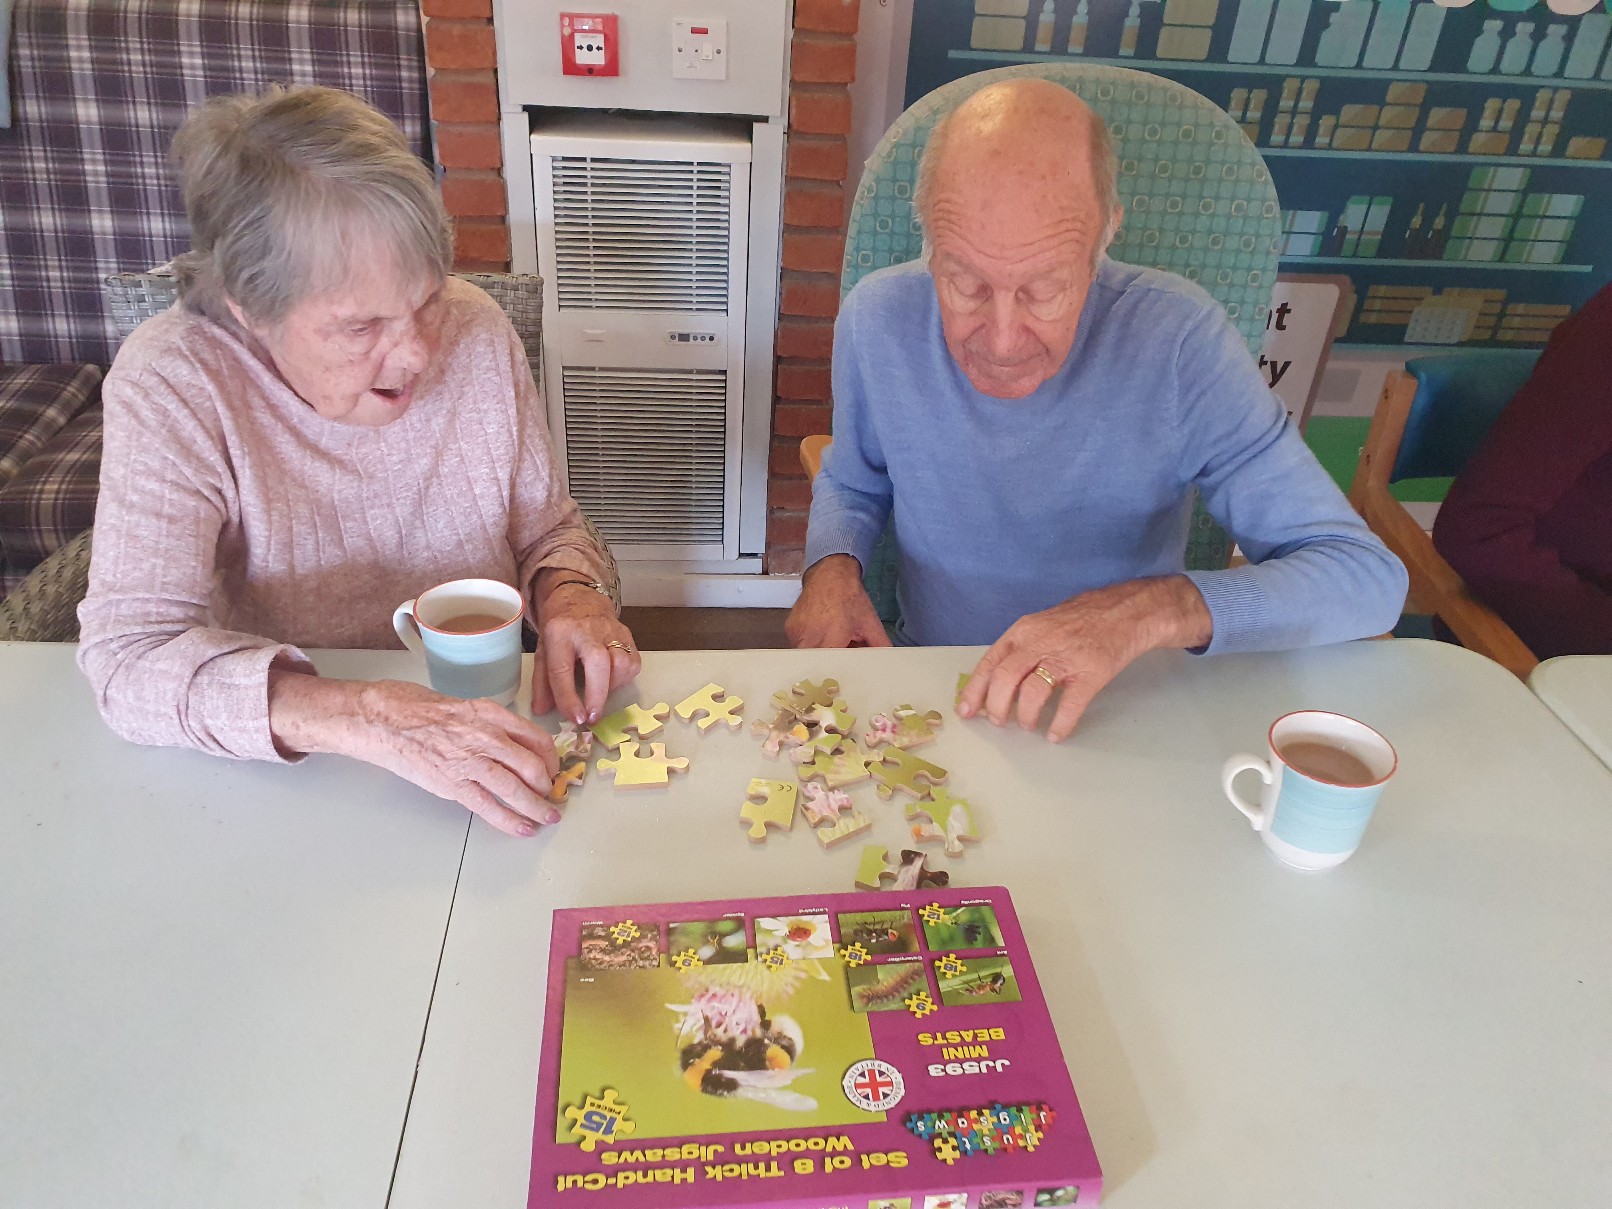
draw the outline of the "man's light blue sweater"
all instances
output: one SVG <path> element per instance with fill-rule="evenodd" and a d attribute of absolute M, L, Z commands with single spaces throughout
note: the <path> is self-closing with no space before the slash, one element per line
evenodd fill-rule
<path fill-rule="evenodd" d="M 1069 358 L 1056 374 L 1023 400 L 1000 400 L 975 391 L 945 347 L 933 281 L 922 262 L 873 272 L 849 293 L 837 321 L 833 354 L 834 439 L 814 488 L 806 551 L 807 566 L 832 553 L 850 553 L 865 565 L 893 507 L 899 550 L 898 593 L 905 635 L 921 644 L 989 644 L 1019 618 L 1101 585 L 1182 572 L 1194 484 L 1210 512 L 1235 537 L 1251 566 L 1189 573 L 1214 618 L 1210 653 L 1289 648 L 1383 633 L 1396 623 L 1408 583 L 1403 565 L 1373 536 L 1308 450 L 1221 308 L 1199 288 L 1173 275 L 1105 260 L 1089 293 Z"/>

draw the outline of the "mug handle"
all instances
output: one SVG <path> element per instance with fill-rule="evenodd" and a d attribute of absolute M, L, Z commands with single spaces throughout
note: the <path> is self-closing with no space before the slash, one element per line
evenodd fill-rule
<path fill-rule="evenodd" d="M 1265 785 L 1270 785 L 1274 779 L 1274 773 L 1266 759 L 1247 753 L 1231 756 L 1224 764 L 1221 776 L 1223 792 L 1230 802 L 1247 817 L 1255 831 L 1263 831 L 1268 821 L 1262 806 L 1248 802 L 1234 787 L 1234 779 L 1244 771 L 1257 771 Z"/>
<path fill-rule="evenodd" d="M 393 623 L 396 634 L 406 647 L 418 655 L 425 655 L 424 645 L 414 614 L 415 599 L 410 599 L 397 607 L 394 612 Z"/>

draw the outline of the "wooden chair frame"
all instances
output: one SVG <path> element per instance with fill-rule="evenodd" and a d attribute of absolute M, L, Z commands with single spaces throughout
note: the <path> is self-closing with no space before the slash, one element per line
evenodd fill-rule
<path fill-rule="evenodd" d="M 1495 612 L 1474 598 L 1460 576 L 1436 550 L 1429 536 L 1390 491 L 1390 479 L 1417 391 L 1418 379 L 1403 370 L 1390 371 L 1375 411 L 1349 495 L 1350 501 L 1374 533 L 1403 561 L 1409 574 L 1412 598 L 1421 606 L 1441 618 L 1464 646 L 1491 659 L 1525 681 L 1539 659 Z"/>

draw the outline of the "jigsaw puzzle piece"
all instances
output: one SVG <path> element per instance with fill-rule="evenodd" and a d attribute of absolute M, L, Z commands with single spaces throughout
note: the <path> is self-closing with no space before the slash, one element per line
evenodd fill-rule
<path fill-rule="evenodd" d="M 920 799 L 928 796 L 934 786 L 944 783 L 948 775 L 946 770 L 900 748 L 886 747 L 878 750 L 882 760 L 871 765 L 870 770 L 880 797 L 890 799 L 898 789 L 912 797 Z"/>
<path fill-rule="evenodd" d="M 870 765 L 878 764 L 880 753 L 867 751 L 853 739 L 843 738 L 838 750 L 830 753 L 821 753 L 811 762 L 801 764 L 797 774 L 802 782 L 821 780 L 828 789 L 837 789 L 866 780 L 870 775 Z"/>
<path fill-rule="evenodd" d="M 571 789 L 582 784 L 585 779 L 588 768 L 587 758 L 572 758 L 563 762 L 558 773 L 553 780 L 551 790 L 548 796 L 550 801 L 559 804 L 564 804 L 567 800 Z"/>
<path fill-rule="evenodd" d="M 801 787 L 801 809 L 809 824 L 814 827 L 836 823 L 842 812 L 853 809 L 851 796 L 842 790 L 828 788 L 816 782 L 806 782 Z"/>
<path fill-rule="evenodd" d="M 965 800 L 955 797 L 943 789 L 937 788 L 932 791 L 932 799 L 910 803 L 905 808 L 905 816 L 910 821 L 922 817 L 929 821 L 915 824 L 912 829 L 914 838 L 920 840 L 943 840 L 947 854 L 954 856 L 962 855 L 964 842 L 979 842 L 980 836 L 973 817 L 971 805 Z"/>
<path fill-rule="evenodd" d="M 592 731 L 578 728 L 575 723 L 565 722 L 553 739 L 555 750 L 562 764 L 574 758 L 585 760 L 590 757 L 595 736 Z"/>
<path fill-rule="evenodd" d="M 875 714 L 871 720 L 872 728 L 864 734 L 864 741 L 868 747 L 888 746 L 908 750 L 933 742 L 942 723 L 942 715 L 937 711 L 918 712 L 912 705 L 902 704 L 886 714 Z"/>
<path fill-rule="evenodd" d="M 646 708 L 634 703 L 621 710 L 602 719 L 591 727 L 592 735 L 606 748 L 618 748 L 629 741 L 635 732 L 638 739 L 645 739 L 661 729 L 670 710 L 668 705 L 663 702 Z"/>
<path fill-rule="evenodd" d="M 711 682 L 673 707 L 678 717 L 689 721 L 697 712 L 705 715 L 695 723 L 703 734 L 718 723 L 724 723 L 732 730 L 738 730 L 743 723 L 738 711 L 743 704 L 743 699 L 728 693 L 726 689 Z"/>
<path fill-rule="evenodd" d="M 809 729 L 791 711 L 781 710 L 771 724 L 758 720 L 752 723 L 752 733 L 764 739 L 762 750 L 771 758 L 776 759 L 783 747 L 795 747 L 808 741 L 811 737 Z"/>
<path fill-rule="evenodd" d="M 837 822 L 831 826 L 815 828 L 815 833 L 819 841 L 825 849 L 833 846 L 852 836 L 862 833 L 871 827 L 872 821 L 853 807 L 848 811 L 840 815 Z"/>
<path fill-rule="evenodd" d="M 834 732 L 825 732 L 814 736 L 799 744 L 790 748 L 788 752 L 789 759 L 796 764 L 805 764 L 816 760 L 819 755 L 832 755 L 840 751 L 844 736 Z"/>
<path fill-rule="evenodd" d="M 862 847 L 854 884 L 859 889 L 871 891 L 882 889 L 882 878 L 889 873 L 888 851 L 885 846 L 878 844 L 869 844 Z"/>
<path fill-rule="evenodd" d="M 750 824 L 748 834 L 752 842 L 762 842 L 766 839 L 767 827 L 771 826 L 786 831 L 791 829 L 794 821 L 798 790 L 794 782 L 752 779 L 747 790 L 746 801 L 740 812 L 740 819 Z"/>
<path fill-rule="evenodd" d="M 839 699 L 839 683 L 832 679 L 826 679 L 820 683 L 804 680 L 797 682 L 788 690 L 775 693 L 772 699 L 774 706 L 781 711 L 790 712 L 803 721 L 809 719 L 817 707 L 845 708 L 845 702 Z"/>
<path fill-rule="evenodd" d="M 837 700 L 829 705 L 814 706 L 806 719 L 809 725 L 815 727 L 820 735 L 832 733 L 849 737 L 855 729 L 856 718 L 848 712 L 848 708 L 844 700 Z"/>
<path fill-rule="evenodd" d="M 649 744 L 650 754 L 647 758 L 640 753 L 640 743 L 630 741 L 617 748 L 615 759 L 602 759 L 597 763 L 601 774 L 613 776 L 617 789 L 668 785 L 671 771 L 687 772 L 689 761 L 686 757 L 666 758 L 664 743 Z"/>

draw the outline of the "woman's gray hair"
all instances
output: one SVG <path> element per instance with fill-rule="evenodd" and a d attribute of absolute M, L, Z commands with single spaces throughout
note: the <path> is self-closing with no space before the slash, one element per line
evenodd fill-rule
<path fill-rule="evenodd" d="M 1087 107 L 1089 117 L 1090 173 L 1099 210 L 1103 237 L 1093 256 L 1099 261 L 1117 233 L 1122 213 L 1118 187 L 1118 161 L 1115 146 L 1107 125 L 1095 111 Z M 950 138 L 952 117 L 958 110 L 954 109 L 935 123 L 922 153 L 913 194 L 914 211 L 924 231 L 925 255 L 929 252 L 928 225 L 936 187 L 935 177 Z"/>
<path fill-rule="evenodd" d="M 182 299 L 211 313 L 205 298 L 220 291 L 255 322 L 276 324 L 302 299 L 337 287 L 370 238 L 395 252 L 400 272 L 443 278 L 452 264 L 453 231 L 431 172 L 388 118 L 351 93 L 320 86 L 272 87 L 262 93 L 212 97 L 189 115 L 172 142 L 191 228 L 192 250 L 174 260 Z"/>

